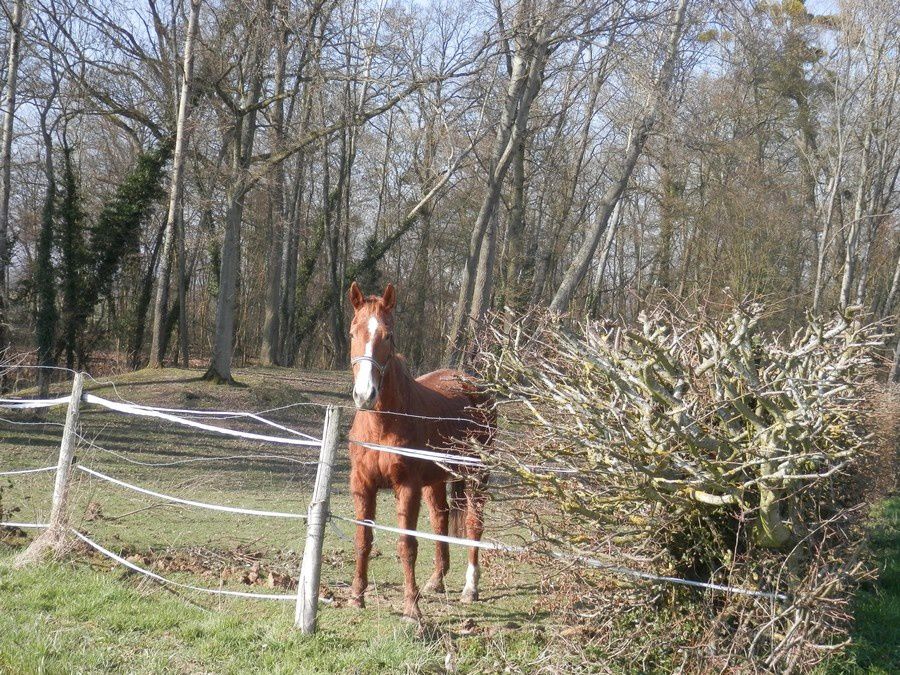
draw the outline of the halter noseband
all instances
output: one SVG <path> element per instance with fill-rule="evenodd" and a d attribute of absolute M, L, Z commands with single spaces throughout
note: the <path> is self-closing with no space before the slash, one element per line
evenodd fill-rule
<path fill-rule="evenodd" d="M 350 364 L 351 368 L 361 362 L 370 362 L 379 372 L 379 374 L 383 376 L 385 370 L 393 354 L 392 352 L 384 364 L 379 363 L 374 357 L 363 355 L 352 358 Z"/>

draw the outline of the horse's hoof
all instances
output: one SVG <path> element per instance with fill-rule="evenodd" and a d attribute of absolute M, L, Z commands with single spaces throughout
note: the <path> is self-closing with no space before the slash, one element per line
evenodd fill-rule
<path fill-rule="evenodd" d="M 422 615 L 418 607 L 411 609 L 405 609 L 402 618 L 403 622 L 411 623 L 419 625 L 422 623 Z"/>
<path fill-rule="evenodd" d="M 431 577 L 422 589 L 424 593 L 435 594 L 445 594 L 445 587 L 443 582 L 443 578 L 437 578 Z"/>
<path fill-rule="evenodd" d="M 365 601 L 363 597 L 358 596 L 354 596 L 349 599 L 348 605 L 356 609 L 365 609 Z"/>
<path fill-rule="evenodd" d="M 417 603 L 415 602 L 407 602 L 404 607 L 403 620 L 416 623 L 420 623 L 422 619 L 422 615 Z"/>
<path fill-rule="evenodd" d="M 465 604 L 470 604 L 478 601 L 479 597 L 478 591 L 474 589 L 465 589 L 461 596 L 461 602 Z"/>

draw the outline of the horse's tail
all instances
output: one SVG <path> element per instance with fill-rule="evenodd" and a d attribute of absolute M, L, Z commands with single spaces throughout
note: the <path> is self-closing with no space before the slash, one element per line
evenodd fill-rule
<path fill-rule="evenodd" d="M 449 529 L 451 536 L 458 537 L 466 537 L 466 532 L 465 524 L 467 507 L 467 501 L 465 493 L 465 479 L 457 479 L 449 482 L 450 489 L 449 504 Z"/>

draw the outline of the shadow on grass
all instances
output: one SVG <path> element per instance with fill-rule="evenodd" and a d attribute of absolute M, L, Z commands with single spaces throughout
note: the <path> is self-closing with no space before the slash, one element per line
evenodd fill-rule
<path fill-rule="evenodd" d="M 201 384 L 206 382 L 202 376 L 173 377 L 166 379 L 127 379 L 127 376 L 120 381 L 110 380 L 109 382 L 100 378 L 96 381 L 92 382 L 85 386 L 86 390 L 91 392 L 114 389 L 110 382 L 115 382 L 116 387 L 129 389 L 143 387 L 161 385 Z M 147 371 L 134 371 L 139 374 Z"/>

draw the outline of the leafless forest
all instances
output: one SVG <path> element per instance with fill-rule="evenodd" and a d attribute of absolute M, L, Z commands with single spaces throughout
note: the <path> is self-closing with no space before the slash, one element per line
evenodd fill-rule
<path fill-rule="evenodd" d="M 343 366 L 347 350 L 346 288 L 354 278 L 370 293 L 392 280 L 400 289 L 398 344 L 418 370 L 466 358 L 470 328 L 488 312 L 543 307 L 582 316 L 635 319 L 640 311 L 663 301 L 686 309 L 721 295 L 762 298 L 777 310 L 773 320 L 788 329 L 805 316 L 860 304 L 876 318 L 890 317 L 900 305 L 900 153 L 900 6 L 889 0 L 761 3 L 738 0 L 637 1 L 481 0 L 418 2 L 347 0 L 4 0 L 2 27 L 2 182 L 0 186 L 0 348 L 47 365 L 87 368 L 103 359 L 124 368 L 175 363 L 209 364 L 209 378 L 228 381 L 235 364 Z M 896 374 L 895 336 L 883 348 Z"/>

